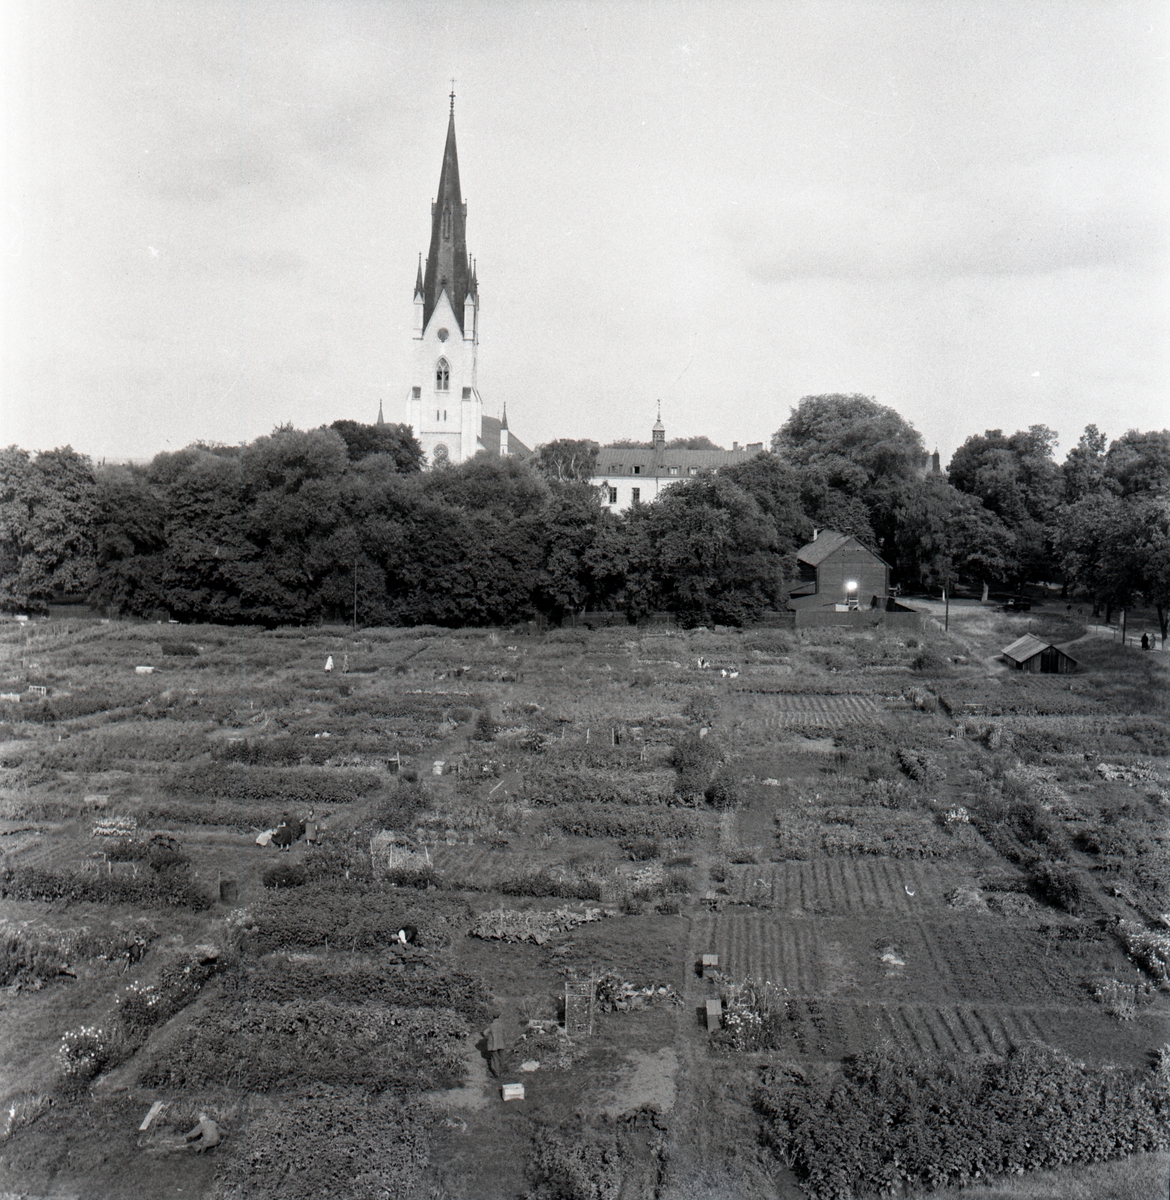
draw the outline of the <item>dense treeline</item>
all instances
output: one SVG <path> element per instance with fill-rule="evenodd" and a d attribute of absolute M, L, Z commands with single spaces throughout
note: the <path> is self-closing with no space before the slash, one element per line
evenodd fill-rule
<path fill-rule="evenodd" d="M 594 442 L 553 441 L 526 463 L 484 455 L 459 466 L 424 472 L 421 452 L 408 427 L 339 421 L 311 432 L 284 427 L 245 446 L 195 445 L 141 465 L 95 466 L 68 447 L 32 455 L 13 446 L 0 452 L 0 608 L 43 612 L 53 595 L 85 593 L 92 603 L 117 614 L 146 615 L 164 611 L 181 620 L 278 624 L 352 617 L 363 623 L 456 625 L 507 622 L 541 614 L 553 620 L 586 608 L 622 610 L 634 616 L 665 608 L 692 622 L 740 624 L 781 603 L 797 550 L 820 527 L 852 533 L 885 557 L 904 587 L 1016 587 L 1026 582 L 1061 581 L 1108 608 L 1144 600 L 1170 616 L 1170 431 L 1127 434 L 1111 443 L 1091 425 L 1060 465 L 1052 452 L 1057 435 L 1041 425 L 1007 436 L 998 430 L 970 437 L 954 455 L 946 475 L 930 473 L 921 435 L 895 412 L 863 396 L 804 398 L 772 440 L 772 453 L 677 484 L 656 501 L 619 516 L 607 512 L 587 482 L 598 454 Z"/>

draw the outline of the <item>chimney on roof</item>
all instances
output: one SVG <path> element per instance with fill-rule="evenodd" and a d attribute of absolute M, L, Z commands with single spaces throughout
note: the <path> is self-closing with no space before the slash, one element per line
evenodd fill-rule
<path fill-rule="evenodd" d="M 733 441 L 733 448 L 732 446 L 733 451 L 739 451 L 740 447 L 738 441 Z"/>
<path fill-rule="evenodd" d="M 814 527 L 813 529 L 812 540 L 814 542 L 816 541 L 819 533 L 818 529 Z"/>

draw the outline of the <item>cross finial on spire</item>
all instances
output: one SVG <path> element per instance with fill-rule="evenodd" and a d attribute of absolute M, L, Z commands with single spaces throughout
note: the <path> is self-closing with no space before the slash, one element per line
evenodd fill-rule
<path fill-rule="evenodd" d="M 452 89 L 450 95 L 450 111 L 453 112 L 456 95 L 454 88 L 456 80 L 453 76 L 451 80 Z"/>

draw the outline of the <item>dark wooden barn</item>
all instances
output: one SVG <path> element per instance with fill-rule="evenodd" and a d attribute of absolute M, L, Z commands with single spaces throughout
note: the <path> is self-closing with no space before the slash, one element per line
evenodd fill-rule
<path fill-rule="evenodd" d="M 1025 634 L 1002 651 L 1003 658 L 1016 669 L 1031 673 L 1045 673 L 1064 674 L 1076 672 L 1080 666 L 1076 660 L 1055 645 L 1032 634 Z"/>

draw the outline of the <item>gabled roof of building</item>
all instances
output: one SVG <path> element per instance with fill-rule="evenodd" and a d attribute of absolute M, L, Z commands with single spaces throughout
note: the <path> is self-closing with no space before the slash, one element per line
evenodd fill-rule
<path fill-rule="evenodd" d="M 481 447 L 494 455 L 499 455 L 500 435 L 501 428 L 506 427 L 502 421 L 485 415 L 482 418 Z M 531 449 L 521 442 L 519 438 L 509 430 L 509 446 L 511 454 L 521 458 L 529 457 L 532 453 Z"/>
<path fill-rule="evenodd" d="M 822 530 L 815 539 L 798 550 L 796 556 L 797 560 L 813 567 L 818 566 L 835 552 L 851 543 L 883 565 L 888 566 L 884 559 L 853 536 L 830 530 Z"/>
<path fill-rule="evenodd" d="M 1022 636 L 1002 650 L 1002 654 L 1014 662 L 1021 663 L 1050 648 L 1054 648 L 1072 661 L 1077 661 L 1064 650 L 1052 643 L 1044 640 L 1033 634 L 1029 633 Z"/>
<path fill-rule="evenodd" d="M 816 566 L 851 538 L 847 535 L 833 530 L 825 530 L 820 532 L 814 540 L 801 547 L 797 552 L 797 560 L 812 566 Z"/>
<path fill-rule="evenodd" d="M 452 103 L 437 196 L 432 205 L 432 231 L 423 280 L 423 329 L 427 327 L 443 292 L 448 293 L 455 320 L 463 333 L 464 303 L 469 293 L 474 297 L 476 293 L 466 248 L 466 209 L 461 196 L 452 99 Z"/>
<path fill-rule="evenodd" d="M 632 475 L 635 464 L 642 468 L 639 474 L 643 477 L 671 477 L 671 468 L 715 469 L 749 460 L 759 453 L 759 449 L 713 450 L 662 449 L 629 447 L 606 447 L 599 450 L 596 466 L 593 472 L 594 478 L 615 475 Z"/>

